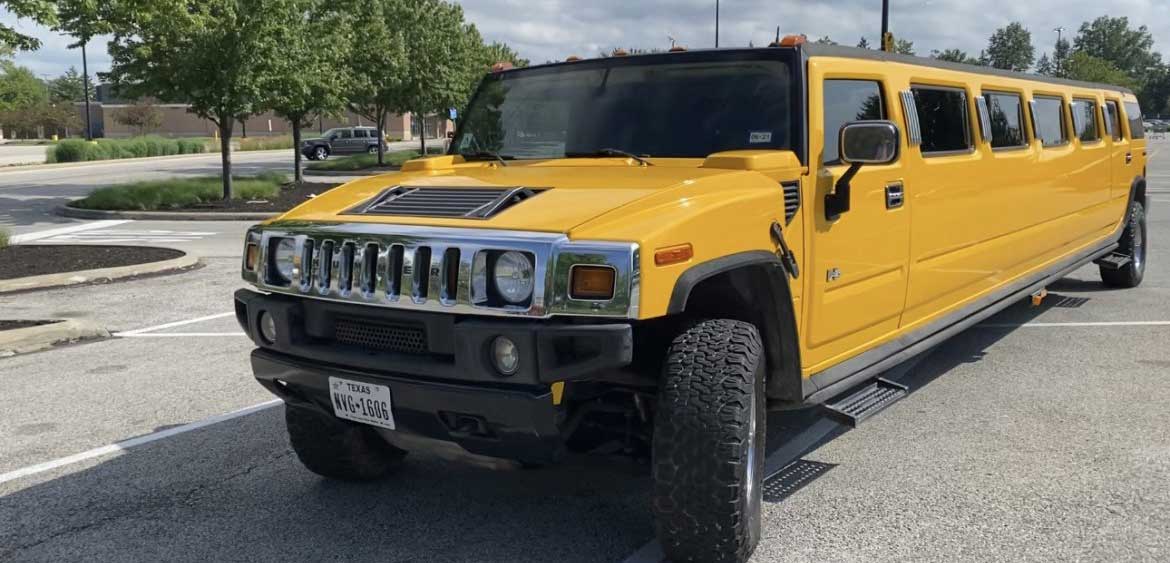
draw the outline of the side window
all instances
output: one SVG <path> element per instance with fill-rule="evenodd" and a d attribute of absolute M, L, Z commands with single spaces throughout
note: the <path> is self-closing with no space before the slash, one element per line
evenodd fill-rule
<path fill-rule="evenodd" d="M 921 150 L 924 154 L 970 150 L 972 146 L 966 92 L 957 89 L 916 87 L 912 89 L 921 132 Z"/>
<path fill-rule="evenodd" d="M 1036 135 L 1042 142 L 1044 146 L 1056 146 L 1066 143 L 1069 139 L 1066 129 L 1066 123 L 1063 112 L 1063 99 L 1054 97 L 1036 96 L 1033 102 L 1033 117 L 1036 127 Z"/>
<path fill-rule="evenodd" d="M 1095 101 L 1084 99 L 1074 99 L 1072 106 L 1073 118 L 1076 136 L 1083 142 L 1094 142 L 1101 139 L 1096 119 L 1097 111 L 1097 105 Z"/>
<path fill-rule="evenodd" d="M 1129 124 L 1131 138 L 1136 139 L 1143 139 L 1145 136 L 1143 118 L 1139 104 L 1135 102 L 1125 102 L 1125 111 Z"/>
<path fill-rule="evenodd" d="M 988 107 L 992 133 L 991 146 L 995 148 L 1021 147 L 1027 144 L 1024 128 L 1023 105 L 1019 94 L 988 92 L 983 94 Z"/>
<path fill-rule="evenodd" d="M 341 129 L 339 132 L 339 139 L 348 139 L 352 138 L 352 130 L 348 129 Z"/>
<path fill-rule="evenodd" d="M 1114 141 L 1121 141 L 1123 136 L 1120 124 L 1120 116 L 1117 102 L 1113 101 L 1107 101 L 1105 105 L 1105 112 L 1108 132 Z"/>
<path fill-rule="evenodd" d="M 838 135 L 842 126 L 851 121 L 886 119 L 885 109 L 882 97 L 882 90 L 879 82 L 866 80 L 826 80 L 824 84 L 824 150 L 823 161 L 826 165 L 839 163 Z"/>
<path fill-rule="evenodd" d="M 367 138 L 367 130 L 363 129 L 355 129 L 354 132 L 354 138 Z"/>

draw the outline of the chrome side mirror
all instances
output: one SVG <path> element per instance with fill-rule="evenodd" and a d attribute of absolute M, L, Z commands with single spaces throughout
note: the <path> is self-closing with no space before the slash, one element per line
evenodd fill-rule
<path fill-rule="evenodd" d="M 898 159 L 900 151 L 900 131 L 894 122 L 882 120 L 848 122 L 840 129 L 838 138 L 839 154 L 841 161 L 850 165 L 848 169 L 835 184 L 834 191 L 825 195 L 825 216 L 831 222 L 850 209 L 850 182 L 862 165 L 879 165 L 892 163 Z"/>

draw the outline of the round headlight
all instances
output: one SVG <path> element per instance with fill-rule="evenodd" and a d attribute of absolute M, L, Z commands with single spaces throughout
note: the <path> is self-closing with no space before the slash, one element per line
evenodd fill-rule
<path fill-rule="evenodd" d="M 296 245 L 294 239 L 288 238 L 280 238 L 274 249 L 272 260 L 274 271 L 281 277 L 283 282 L 291 282 L 293 274 Z"/>
<path fill-rule="evenodd" d="M 497 258 L 494 269 L 494 281 L 497 289 L 504 300 L 513 304 L 521 304 L 531 298 L 534 285 L 534 269 L 531 261 L 526 254 L 514 251 L 509 251 L 502 254 Z"/>
<path fill-rule="evenodd" d="M 503 336 L 497 336 L 492 343 L 492 360 L 495 367 L 500 374 L 507 376 L 513 375 L 518 370 L 520 359 L 518 349 L 512 340 Z"/>

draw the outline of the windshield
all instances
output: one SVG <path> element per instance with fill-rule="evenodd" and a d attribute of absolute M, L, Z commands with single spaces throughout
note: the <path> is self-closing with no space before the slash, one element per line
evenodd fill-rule
<path fill-rule="evenodd" d="M 614 150 L 652 157 L 703 157 L 716 152 L 739 149 L 797 149 L 799 128 L 794 126 L 798 109 L 792 101 L 798 91 L 788 62 L 789 52 L 760 52 L 675 54 L 584 62 L 492 75 L 485 78 L 467 111 L 451 149 L 454 154 L 494 154 L 506 159 L 541 159 L 599 155 Z"/>

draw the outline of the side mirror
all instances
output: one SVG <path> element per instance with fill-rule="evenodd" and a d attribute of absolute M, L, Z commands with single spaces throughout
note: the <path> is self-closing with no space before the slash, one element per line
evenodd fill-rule
<path fill-rule="evenodd" d="M 892 163 L 898 159 L 900 150 L 900 131 L 895 123 L 882 120 L 848 122 L 839 131 L 838 141 L 840 160 L 850 166 L 836 183 L 833 192 L 825 196 L 825 211 L 827 220 L 835 220 L 843 213 L 850 210 L 850 182 L 862 165 L 878 165 Z"/>

